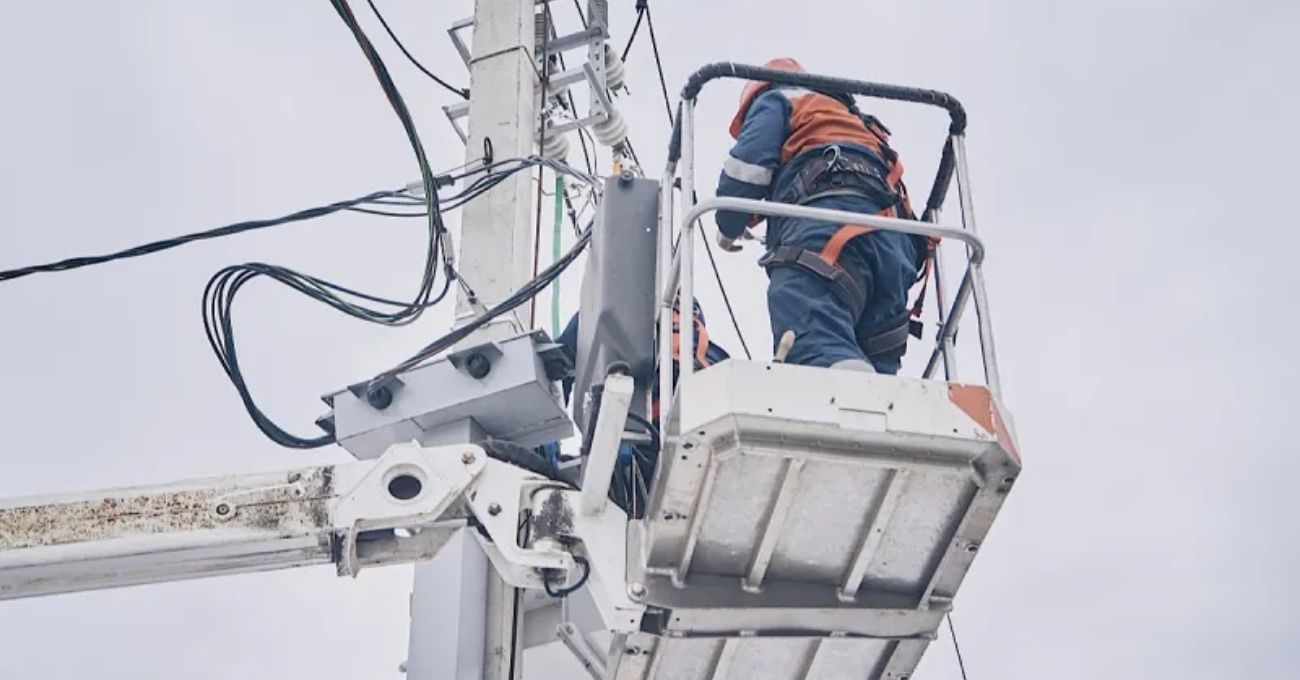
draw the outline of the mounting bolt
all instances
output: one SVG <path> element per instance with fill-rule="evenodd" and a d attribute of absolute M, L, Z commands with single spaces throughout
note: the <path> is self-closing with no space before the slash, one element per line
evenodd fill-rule
<path fill-rule="evenodd" d="M 386 385 L 378 385 L 368 389 L 365 396 L 368 404 L 373 408 L 377 410 L 383 410 L 392 404 L 393 397 L 392 392 Z"/>
<path fill-rule="evenodd" d="M 634 582 L 628 585 L 628 594 L 632 599 L 639 600 L 645 597 L 647 593 L 646 587 L 641 582 Z"/>
<path fill-rule="evenodd" d="M 217 515 L 223 517 L 228 516 L 231 512 L 231 508 L 227 503 L 221 503 L 216 506 L 215 511 Z"/>
<path fill-rule="evenodd" d="M 630 170 L 624 169 L 619 175 L 618 180 L 620 184 L 625 185 L 631 184 L 635 177 L 634 173 Z"/>
<path fill-rule="evenodd" d="M 468 375 L 475 379 L 481 379 L 487 376 L 491 370 L 491 363 L 487 357 L 482 354 L 474 353 L 466 358 L 465 369 Z"/>
<path fill-rule="evenodd" d="M 469 465 L 473 463 L 476 459 L 475 454 L 472 452 L 466 451 L 468 452 L 463 453 L 461 459 L 463 464 Z"/>
<path fill-rule="evenodd" d="M 977 552 L 980 547 L 980 543 L 977 541 L 970 541 L 965 548 L 966 552 L 973 554 Z"/>
<path fill-rule="evenodd" d="M 499 503 L 493 502 L 488 505 L 488 513 L 493 516 L 499 515 L 502 509 Z"/>

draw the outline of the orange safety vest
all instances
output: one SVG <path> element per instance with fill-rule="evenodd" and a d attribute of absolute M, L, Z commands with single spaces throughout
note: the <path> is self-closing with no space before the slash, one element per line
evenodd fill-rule
<path fill-rule="evenodd" d="M 710 342 L 708 332 L 699 316 L 693 314 L 696 347 L 694 352 L 695 358 L 694 364 L 696 369 L 706 368 L 712 363 L 706 358 Z M 679 311 L 675 306 L 672 318 L 672 357 L 675 362 L 679 362 L 681 349 L 680 326 L 680 316 Z"/>

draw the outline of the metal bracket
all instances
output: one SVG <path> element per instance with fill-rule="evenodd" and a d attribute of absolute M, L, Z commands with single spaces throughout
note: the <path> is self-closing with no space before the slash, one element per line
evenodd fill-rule
<path fill-rule="evenodd" d="M 360 568 L 356 537 L 363 531 L 425 525 L 437 521 L 483 471 L 487 456 L 479 447 L 466 445 L 460 456 L 426 456 L 418 444 L 412 443 L 391 447 L 348 493 L 338 500 L 332 512 L 332 521 L 341 544 L 341 553 L 337 565 L 338 575 L 356 576 Z"/>
<path fill-rule="evenodd" d="M 486 537 L 480 533 L 476 535 L 484 551 L 503 580 L 512 586 L 522 588 L 544 588 L 542 573 L 546 571 L 567 571 L 573 568 L 574 562 L 570 554 L 561 550 L 529 549 L 519 546 L 524 496 L 537 490 L 555 486 L 555 483 L 503 462 L 489 459 L 487 471 L 469 492 L 469 504 L 474 517 L 487 533 Z"/>
<path fill-rule="evenodd" d="M 606 661 L 595 642 L 585 633 L 572 623 L 566 623 L 557 629 L 557 635 L 561 641 L 573 654 L 594 680 L 605 680 L 609 678 Z"/>
<path fill-rule="evenodd" d="M 590 100 L 588 115 L 548 128 L 548 135 L 561 135 L 580 128 L 607 121 L 614 113 L 614 106 L 607 93 L 605 46 L 609 36 L 607 25 L 594 19 L 586 29 L 561 36 L 548 41 L 545 50 L 547 56 L 585 48 L 586 52 L 580 65 L 550 75 L 548 85 L 543 92 L 539 85 L 537 95 L 542 103 L 563 94 L 571 87 L 585 80 L 588 86 Z M 449 37 L 465 65 L 469 67 L 474 61 L 473 51 L 462 35 L 464 31 L 473 27 L 474 19 L 470 17 L 455 21 L 448 30 Z M 469 138 L 468 130 L 463 127 L 459 120 L 469 117 L 470 107 L 468 102 L 458 102 L 441 108 L 462 143 L 467 143 Z"/>

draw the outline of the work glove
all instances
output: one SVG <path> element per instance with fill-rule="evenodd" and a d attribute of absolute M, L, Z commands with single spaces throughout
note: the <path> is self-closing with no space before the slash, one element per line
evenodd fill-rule
<path fill-rule="evenodd" d="M 755 240 L 754 235 L 746 228 L 739 238 L 734 239 L 725 235 L 720 231 L 718 232 L 717 241 L 720 247 L 726 252 L 733 253 L 742 250 L 743 245 L 740 241 L 751 240 Z"/>

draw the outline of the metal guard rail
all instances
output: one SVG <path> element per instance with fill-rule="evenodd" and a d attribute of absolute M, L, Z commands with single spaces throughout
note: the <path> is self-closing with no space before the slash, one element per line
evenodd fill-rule
<path fill-rule="evenodd" d="M 968 121 L 966 112 L 959 100 L 946 92 L 813 74 L 785 72 L 758 66 L 726 62 L 704 65 L 690 76 L 681 93 L 682 101 L 695 100 L 705 84 L 718 79 L 734 79 L 753 80 L 802 87 L 813 90 L 838 92 L 875 98 L 934 106 L 946 110 L 950 117 L 949 135 L 964 135 Z M 955 166 L 951 142 L 945 144 L 930 194 L 926 203 L 925 215 L 939 212 L 949 189 Z M 681 153 L 682 118 L 680 105 L 672 133 L 668 157 L 670 163 L 676 163 Z"/>
<path fill-rule="evenodd" d="M 985 249 L 976 232 L 963 134 L 967 123 L 965 110 L 955 98 L 942 92 L 801 73 L 793 73 L 733 63 L 715 63 L 699 69 L 688 80 L 679 103 L 660 198 L 661 227 L 658 248 L 658 281 L 662 295 L 659 322 L 659 393 L 674 400 L 672 320 L 674 303 L 680 296 L 694 300 L 693 236 L 696 223 L 704 213 L 717 210 L 732 210 L 768 216 L 806 218 L 961 241 L 967 246 L 967 265 L 950 309 L 945 306 L 942 248 L 935 249 L 933 272 L 940 330 L 922 377 L 929 379 L 942 359 L 947 379 L 956 381 L 955 333 L 969 300 L 974 300 L 985 380 L 991 394 L 1000 398 L 1000 382 L 982 271 Z M 948 110 L 951 122 L 937 174 L 921 221 L 902 220 L 875 215 L 729 197 L 709 199 L 694 205 L 695 188 L 694 127 L 694 102 L 704 84 L 718 78 L 737 78 L 937 106 Z M 957 178 L 962 229 L 937 226 L 939 213 L 953 178 Z M 681 220 L 680 247 L 673 253 L 674 181 L 680 160 L 680 192 L 688 203 Z M 682 356 L 694 355 L 694 333 L 684 331 L 679 339 Z M 683 379 L 694 370 L 693 361 L 681 362 L 680 373 Z"/>
<path fill-rule="evenodd" d="M 696 222 L 706 213 L 723 210 L 774 217 L 785 217 L 818 220 L 942 239 L 954 239 L 962 242 L 969 247 L 968 263 L 952 305 L 941 324 L 923 376 L 929 379 L 937 368 L 944 343 L 952 341 L 972 292 L 972 270 L 981 267 L 985 256 L 985 246 L 978 236 L 962 229 L 941 226 L 925 222 L 885 217 L 872 214 L 732 197 L 716 197 L 694 204 L 683 218 L 683 241 L 692 238 Z M 690 249 L 679 249 L 673 258 L 660 302 L 661 335 L 671 332 L 671 316 L 677 299 L 683 252 Z M 693 282 L 683 286 L 682 297 L 694 299 Z M 660 358 L 661 366 L 672 361 L 670 356 Z M 660 385 L 661 394 L 672 394 L 664 391 L 665 387 Z M 668 319 L 667 331 L 661 326 Z"/>

